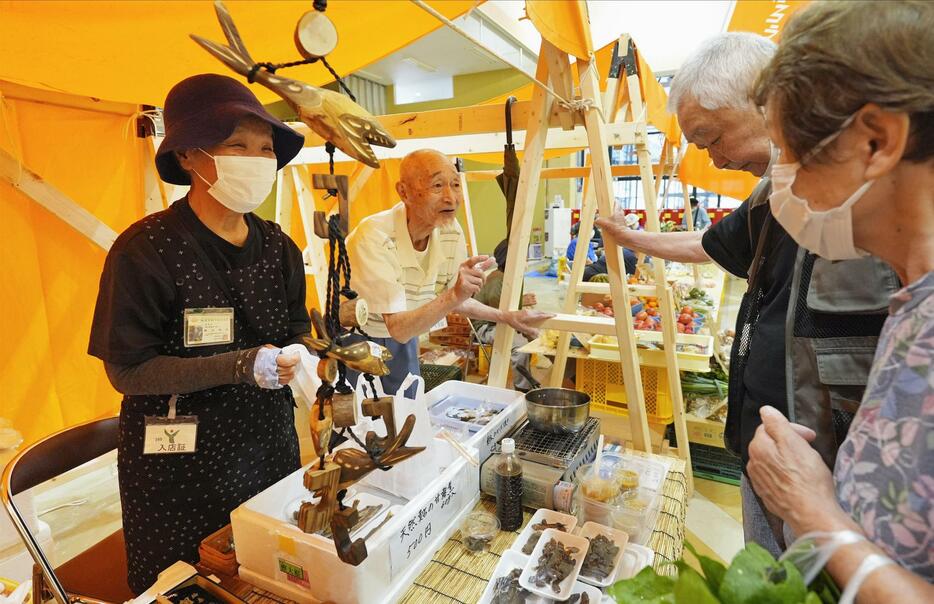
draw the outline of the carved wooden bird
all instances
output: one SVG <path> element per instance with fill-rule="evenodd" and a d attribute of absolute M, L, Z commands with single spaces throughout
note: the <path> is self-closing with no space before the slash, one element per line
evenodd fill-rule
<path fill-rule="evenodd" d="M 375 347 L 379 349 L 379 356 L 375 355 L 369 341 L 361 341 L 345 346 L 338 346 L 333 344 L 327 334 L 323 318 L 317 309 L 311 309 L 311 319 L 317 333 L 318 338 L 304 337 L 303 342 L 317 352 L 326 354 L 330 357 L 339 360 L 351 369 L 376 376 L 388 375 L 390 370 L 386 362 L 392 359 L 392 355 L 386 347 L 376 344 Z"/>
<path fill-rule="evenodd" d="M 332 462 L 340 467 L 340 480 L 337 488 L 344 489 L 358 481 L 378 467 L 368 452 L 357 449 L 348 448 L 337 451 L 332 458 Z M 404 422 L 401 431 L 390 439 L 385 449 L 381 451 L 369 451 L 384 465 L 395 465 L 423 451 L 426 447 L 409 447 L 405 445 L 414 428 L 415 420 L 414 415 L 409 415 Z M 370 431 L 367 435 L 366 441 L 373 441 Z"/>
<path fill-rule="evenodd" d="M 254 73 L 254 80 L 277 93 L 295 110 L 301 120 L 313 131 L 351 157 L 377 169 L 380 165 L 370 144 L 390 148 L 396 146 L 396 141 L 374 116 L 343 94 L 271 73 L 261 68 Z M 220 0 L 215 0 L 215 9 L 218 19 L 230 46 L 225 46 L 192 34 L 192 39 L 238 74 L 248 77 L 255 63 L 248 52 L 226 7 Z"/>

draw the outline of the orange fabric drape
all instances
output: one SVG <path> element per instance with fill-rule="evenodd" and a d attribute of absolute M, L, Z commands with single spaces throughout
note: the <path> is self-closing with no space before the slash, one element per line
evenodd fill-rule
<path fill-rule="evenodd" d="M 751 32 L 769 38 L 777 43 L 781 36 L 781 31 L 792 15 L 809 5 L 810 0 L 783 0 L 779 2 L 765 2 L 758 0 L 737 0 L 726 31 L 742 31 Z"/>
<path fill-rule="evenodd" d="M 0 210 L 4 227 L 0 248 L 6 271 L 0 303 L 5 349 L 0 371 L 4 385 L 4 395 L 0 401 L 0 417 L 10 418 L 28 443 L 68 425 L 117 412 L 120 398 L 109 384 L 100 361 L 87 355 L 88 338 L 101 270 L 106 252 L 4 180 L 0 180 Z M 98 216 L 106 225 L 120 232 L 143 214 L 142 185 L 139 170 L 148 142 L 135 137 L 133 105 L 124 105 L 119 113 L 72 108 L 29 99 L 27 90 L 0 82 L 0 146 L 81 206 Z"/>
<path fill-rule="evenodd" d="M 233 73 L 189 38 L 192 32 L 214 41 L 226 43 L 210 0 L 174 1 L 141 0 L 114 2 L 64 0 L 35 2 L 0 0 L 0 78 L 36 87 L 100 98 L 160 106 L 170 86 L 190 75 L 208 72 L 229 75 Z M 410 2 L 373 0 L 331 1 L 326 11 L 339 33 L 339 45 L 327 58 L 337 72 L 345 75 L 378 60 L 443 25 L 433 17 Z M 226 4 L 252 57 L 258 61 L 283 62 L 300 58 L 292 39 L 296 23 L 305 12 L 313 10 L 310 2 L 281 0 L 226 0 Z M 319 64 L 289 68 L 287 76 L 316 85 L 330 83 L 334 78 Z M 431 0 L 430 5 L 452 20 L 479 4 L 472 0 Z M 280 100 L 276 94 L 260 86 L 251 87 L 263 103 Z"/>
<path fill-rule="evenodd" d="M 566 0 L 562 1 L 548 0 L 526 0 L 526 13 L 542 36 L 557 48 L 573 56 L 584 58 L 589 57 L 593 49 L 587 5 L 585 0 Z"/>

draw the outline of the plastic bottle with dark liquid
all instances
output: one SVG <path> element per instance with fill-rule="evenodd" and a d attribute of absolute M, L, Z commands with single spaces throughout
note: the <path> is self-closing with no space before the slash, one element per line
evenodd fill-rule
<path fill-rule="evenodd" d="M 496 489 L 496 514 L 504 531 L 516 531 L 522 524 L 523 518 L 522 495 L 522 467 L 518 456 L 515 452 L 515 440 L 506 438 L 501 441 L 501 453 L 497 458 L 494 465 Z"/>

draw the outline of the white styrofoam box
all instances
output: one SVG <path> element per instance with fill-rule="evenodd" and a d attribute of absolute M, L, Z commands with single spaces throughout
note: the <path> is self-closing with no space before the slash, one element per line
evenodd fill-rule
<path fill-rule="evenodd" d="M 490 456 L 495 444 L 517 424 L 525 414 L 524 394 L 518 391 L 460 381 L 450 380 L 441 384 L 425 394 L 424 399 L 428 408 L 451 396 L 461 396 L 466 398 L 503 404 L 507 407 L 479 431 L 469 436 L 463 443 L 470 447 L 476 447 L 479 453 L 478 458 L 481 464 Z"/>
<path fill-rule="evenodd" d="M 7 547 L 0 549 L 0 576 L 18 582 L 23 582 L 32 578 L 33 560 L 17 532 L 17 542 Z M 43 553 L 52 565 L 55 566 L 55 549 L 49 525 L 41 520 L 36 520 L 37 530 L 31 532 L 36 538 Z"/>
<path fill-rule="evenodd" d="M 359 492 L 369 491 L 402 508 L 394 510 L 393 518 L 367 540 L 368 557 L 357 567 L 339 561 L 333 541 L 320 535 L 302 533 L 285 515 L 295 499 L 311 496 L 302 484 L 305 467 L 291 474 L 240 506 L 230 514 L 241 578 L 283 597 L 307 604 L 329 599 L 339 604 L 361 602 L 393 602 L 399 598 L 434 554 L 457 529 L 462 518 L 472 509 L 479 497 L 479 473 L 461 457 L 449 451 L 447 468 L 439 472 L 423 491 L 408 501 L 372 487 L 366 477 L 353 487 Z M 413 469 L 422 472 L 429 471 L 416 463 Z M 442 447 L 452 448 L 444 440 Z"/>

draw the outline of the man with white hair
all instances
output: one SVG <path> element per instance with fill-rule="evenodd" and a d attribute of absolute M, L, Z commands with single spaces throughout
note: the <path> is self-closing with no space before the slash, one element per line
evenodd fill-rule
<path fill-rule="evenodd" d="M 444 322 L 447 314 L 457 312 L 474 319 L 507 323 L 520 333 L 536 338 L 539 325 L 554 314 L 528 309 L 504 311 L 484 305 L 471 297 L 483 287 L 487 271 L 496 261 L 483 254 L 468 258 L 464 235 L 456 219 L 456 214 L 463 200 L 460 178 L 453 162 L 442 153 L 427 148 L 409 153 L 402 161 L 396 189 L 401 201 L 391 208 L 364 218 L 347 238 L 347 250 L 352 270 L 351 287 L 368 302 L 370 317 L 366 329 L 371 339 L 388 348 L 394 357 L 387 363 L 391 373 L 381 379 L 386 392 L 395 393 L 409 373 L 419 375 L 418 337 Z"/>
<path fill-rule="evenodd" d="M 783 410 L 791 419 L 812 429 L 806 431 L 830 467 L 863 393 L 889 295 L 898 289 L 891 270 L 870 258 L 830 264 L 799 248 L 770 214 L 769 201 L 771 186 L 768 176 L 774 156 L 762 112 L 750 99 L 754 83 L 775 52 L 775 44 L 756 34 L 732 32 L 709 38 L 687 59 L 671 83 L 669 109 L 676 112 L 687 141 L 707 151 L 717 168 L 746 171 L 762 178 L 748 199 L 737 209 L 705 232 L 656 233 L 628 230 L 621 215 L 596 221 L 618 244 L 658 258 L 697 263 L 714 262 L 729 273 L 749 282 L 737 319 L 735 340 L 731 353 L 726 446 L 742 458 L 744 469 L 748 458 L 748 446 L 761 422 L 758 409 L 767 404 Z M 767 512 L 753 491 L 744 472 L 741 487 L 745 536 L 778 556 L 788 541 L 781 520 Z"/>

